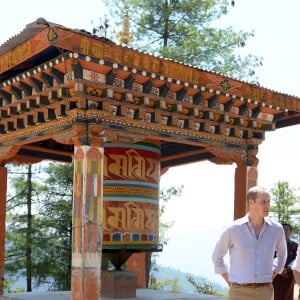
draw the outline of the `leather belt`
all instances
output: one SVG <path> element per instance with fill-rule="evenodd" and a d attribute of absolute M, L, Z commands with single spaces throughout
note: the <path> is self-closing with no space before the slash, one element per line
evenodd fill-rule
<path fill-rule="evenodd" d="M 272 284 L 271 282 L 254 283 L 240 283 L 232 282 L 231 284 L 235 286 L 242 287 L 257 287 L 268 286 Z"/>

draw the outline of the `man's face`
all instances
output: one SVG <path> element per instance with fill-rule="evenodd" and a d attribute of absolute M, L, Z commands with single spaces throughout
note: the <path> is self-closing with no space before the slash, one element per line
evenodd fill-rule
<path fill-rule="evenodd" d="M 256 213 L 254 214 L 261 217 L 265 217 L 268 216 L 270 207 L 270 197 L 268 193 L 258 193 L 257 196 L 258 197 L 254 200 L 251 199 L 250 201 L 253 213 Z"/>

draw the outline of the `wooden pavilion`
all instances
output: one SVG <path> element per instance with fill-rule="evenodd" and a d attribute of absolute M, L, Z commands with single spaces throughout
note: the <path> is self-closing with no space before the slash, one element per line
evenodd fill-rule
<path fill-rule="evenodd" d="M 142 253 L 161 250 L 158 240 L 158 205 L 160 176 L 172 167 L 207 160 L 217 164 L 235 164 L 234 218 L 241 217 L 246 211 L 246 190 L 257 183 L 258 147 L 265 139 L 265 132 L 300 123 L 300 99 L 251 84 L 174 61 L 140 52 L 129 47 L 121 46 L 83 30 L 71 29 L 39 18 L 0 46 L 0 176 L 1 180 L 0 197 L 0 276 L 4 279 L 4 255 L 7 178 L 6 163 L 30 164 L 44 160 L 51 160 L 74 164 L 73 232 L 72 257 L 72 299 L 99 299 L 101 279 L 101 256 L 103 252 L 118 267 L 134 253 Z M 128 265 L 136 268 L 138 260 Z M 3 292 L 3 281 L 0 281 L 0 292 Z"/>

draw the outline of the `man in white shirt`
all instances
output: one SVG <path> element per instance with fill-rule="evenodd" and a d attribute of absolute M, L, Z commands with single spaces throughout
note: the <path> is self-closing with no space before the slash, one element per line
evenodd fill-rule
<path fill-rule="evenodd" d="M 268 218 L 270 203 L 270 195 L 264 188 L 256 186 L 249 189 L 247 196 L 249 211 L 244 217 L 234 221 L 229 227 L 224 230 L 215 247 L 212 257 L 215 269 L 215 273 L 220 274 L 228 284 L 229 288 L 229 300 L 272 300 L 274 293 L 272 281 L 275 276 L 283 271 L 287 255 L 287 251 L 284 231 L 281 224 Z M 230 263 L 230 268 L 225 264 L 224 258 L 229 251 Z M 276 251 L 276 259 L 273 258 Z"/>

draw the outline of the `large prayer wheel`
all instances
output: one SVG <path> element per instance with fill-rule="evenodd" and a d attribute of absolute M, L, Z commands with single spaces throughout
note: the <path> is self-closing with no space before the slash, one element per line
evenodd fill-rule
<path fill-rule="evenodd" d="M 158 145 L 150 143 L 122 144 L 106 143 L 105 148 L 103 210 L 103 252 L 118 269 L 132 253 L 140 251 L 150 251 L 154 250 L 158 247 L 159 239 L 159 191 L 160 169 L 160 149 Z"/>

